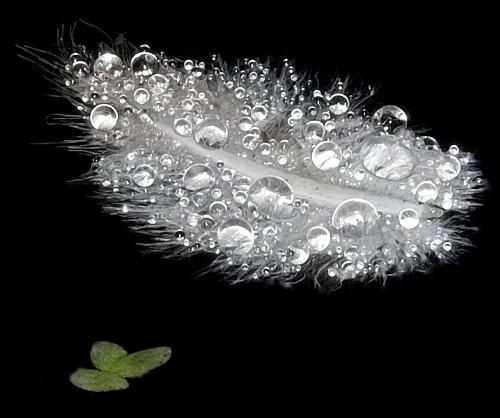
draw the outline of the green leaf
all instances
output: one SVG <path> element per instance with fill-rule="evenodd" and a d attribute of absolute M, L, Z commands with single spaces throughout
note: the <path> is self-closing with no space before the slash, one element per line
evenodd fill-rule
<path fill-rule="evenodd" d="M 110 342 L 104 341 L 99 341 L 93 344 L 90 355 L 93 365 L 98 369 L 105 371 L 113 371 L 113 365 L 116 361 L 118 359 L 128 354 L 126 350 L 120 346 L 116 344 Z"/>
<path fill-rule="evenodd" d="M 70 380 L 72 384 L 86 391 L 99 392 L 105 392 L 115 390 L 120 390 L 127 389 L 129 386 L 127 380 L 121 377 L 111 373 L 103 371 L 80 368 L 70 375 Z"/>
<path fill-rule="evenodd" d="M 159 347 L 150 349 L 139 351 L 120 358 L 115 361 L 113 365 L 113 372 L 123 377 L 139 377 L 164 364 L 168 361 L 171 355 L 171 347 Z"/>

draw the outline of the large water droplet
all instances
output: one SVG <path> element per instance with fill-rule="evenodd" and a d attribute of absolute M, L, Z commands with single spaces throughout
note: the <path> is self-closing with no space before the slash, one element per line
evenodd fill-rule
<path fill-rule="evenodd" d="M 169 85 L 169 80 L 164 75 L 160 74 L 153 74 L 148 80 L 148 85 L 151 90 L 154 94 L 160 94 L 164 93 L 167 89 Z"/>
<path fill-rule="evenodd" d="M 419 202 L 424 203 L 435 200 L 438 195 L 438 191 L 437 187 L 433 182 L 429 181 L 424 181 L 417 185 L 416 192 L 417 198 Z"/>
<path fill-rule="evenodd" d="M 90 68 L 88 64 L 86 62 L 82 61 L 75 61 L 72 65 L 72 74 L 80 78 L 85 76 L 90 73 Z"/>
<path fill-rule="evenodd" d="M 176 132 L 183 136 L 190 136 L 192 133 L 192 124 L 190 120 L 185 118 L 179 118 L 174 121 L 174 128 Z"/>
<path fill-rule="evenodd" d="M 324 139 L 325 131 L 325 126 L 321 122 L 317 121 L 311 121 L 306 124 L 304 131 L 304 138 L 311 144 L 316 144 Z"/>
<path fill-rule="evenodd" d="M 198 125 L 196 125 L 195 138 L 196 142 L 200 143 L 206 146 L 214 148 L 221 148 L 226 144 L 228 136 L 228 131 L 226 126 L 221 120 L 209 118 L 210 119 L 206 119 Z"/>
<path fill-rule="evenodd" d="M 373 117 L 373 121 L 378 124 L 384 127 L 385 130 L 390 134 L 394 133 L 397 129 L 402 128 L 406 128 L 407 124 L 408 118 L 405 112 L 400 108 L 396 106 L 391 105 L 387 105 L 380 108 L 374 113 Z"/>
<path fill-rule="evenodd" d="M 366 200 L 357 198 L 353 198 L 342 202 L 335 210 L 332 217 L 332 226 L 348 236 L 359 236 L 369 234 L 375 225 L 378 217 L 377 210 L 373 204 Z"/>
<path fill-rule="evenodd" d="M 251 112 L 251 116 L 254 121 L 260 121 L 264 120 L 267 116 L 268 112 L 267 108 L 261 105 L 257 105 L 252 108 Z"/>
<path fill-rule="evenodd" d="M 436 172 L 440 179 L 444 181 L 450 181 L 456 177 L 457 177 L 460 172 L 461 168 L 460 162 L 455 156 L 445 155 L 442 159 L 438 160 L 436 167 Z"/>
<path fill-rule="evenodd" d="M 399 214 L 399 223 L 406 229 L 413 229 L 418 226 L 419 222 L 419 215 L 417 211 L 413 209 L 409 208 L 407 208 L 402 210 Z"/>
<path fill-rule="evenodd" d="M 137 77 L 142 76 L 149 76 L 157 72 L 160 68 L 160 64 L 157 57 L 153 54 L 149 52 L 144 51 L 138 53 L 132 57 L 131 62 L 131 68 L 134 73 Z"/>
<path fill-rule="evenodd" d="M 150 94 L 148 90 L 144 88 L 139 88 L 134 91 L 134 99 L 137 103 L 142 105 L 146 104 L 149 100 L 150 96 Z"/>
<path fill-rule="evenodd" d="M 140 187 L 144 187 L 145 188 L 150 186 L 154 183 L 155 179 L 155 171 L 151 166 L 146 164 L 141 165 L 137 166 L 131 176 L 134 183 Z"/>
<path fill-rule="evenodd" d="M 251 225 L 247 222 L 241 219 L 230 219 L 220 225 L 217 231 L 217 239 L 219 247 L 226 255 L 231 256 L 236 255 L 241 256 L 246 254 L 253 248 L 254 242 L 254 234 Z"/>
<path fill-rule="evenodd" d="M 323 171 L 328 171 L 333 170 L 339 166 L 342 159 L 342 151 L 339 145 L 334 142 L 330 141 L 324 141 L 315 146 L 312 152 L 312 161 L 315 166 L 319 169 Z"/>
<path fill-rule="evenodd" d="M 320 252 L 324 250 L 329 246 L 331 238 L 329 230 L 324 227 L 320 226 L 312 226 L 308 231 L 306 237 L 309 244 L 312 250 L 316 252 Z"/>
<path fill-rule="evenodd" d="M 391 136 L 381 136 L 372 140 L 362 148 L 360 155 L 365 168 L 377 177 L 390 180 L 400 180 L 409 176 L 414 169 L 415 159 L 411 151 L 407 148 L 401 145 Z"/>
<path fill-rule="evenodd" d="M 284 180 L 276 176 L 266 176 L 258 179 L 253 182 L 248 191 L 248 201 L 250 206 L 255 206 L 259 212 L 275 219 L 284 219 L 290 217 L 292 213 L 294 197 L 293 192 L 289 184 Z"/>
<path fill-rule="evenodd" d="M 195 164 L 186 169 L 183 177 L 184 185 L 186 189 L 194 191 L 213 187 L 216 177 L 214 171 L 209 167 L 202 164 Z"/>
<path fill-rule="evenodd" d="M 291 245 L 288 248 L 288 255 L 290 263 L 296 265 L 301 265 L 307 262 L 309 258 L 309 245 L 302 243 Z"/>
<path fill-rule="evenodd" d="M 110 105 L 106 104 L 98 104 L 91 112 L 90 117 L 90 121 L 92 125 L 95 129 L 106 131 L 113 129 L 116 125 L 118 120 L 118 114 L 114 107 Z"/>
<path fill-rule="evenodd" d="M 123 63 L 121 59 L 116 55 L 110 52 L 101 54 L 95 61 L 93 69 L 95 73 L 97 73 L 99 77 L 104 78 L 114 78 L 118 77 L 122 74 L 123 70 Z"/>
<path fill-rule="evenodd" d="M 349 99 L 344 94 L 338 93 L 332 96 L 329 101 L 328 104 L 330 110 L 334 115 L 338 116 L 343 114 L 348 110 L 349 106 Z"/>

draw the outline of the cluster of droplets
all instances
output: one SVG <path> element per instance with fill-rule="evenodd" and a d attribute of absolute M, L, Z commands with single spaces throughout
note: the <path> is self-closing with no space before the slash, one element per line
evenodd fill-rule
<path fill-rule="evenodd" d="M 95 57 L 81 52 L 71 55 L 65 68 L 69 75 L 64 84 L 78 99 L 76 104 L 92 128 L 92 140 L 111 147 L 112 151 L 98 160 L 96 172 L 100 182 L 115 195 L 122 213 L 140 213 L 146 223 L 173 233 L 173 239 L 192 251 L 201 250 L 223 256 L 227 265 L 237 268 L 243 276 L 285 278 L 309 265 L 320 264 L 317 273 L 339 281 L 407 269 L 432 253 L 440 258 L 454 246 L 446 229 L 439 226 L 439 220 L 448 210 L 468 210 L 463 190 L 472 189 L 481 181 L 468 173 L 470 154 L 461 152 L 455 144 L 444 153 L 435 138 L 417 135 L 407 128 L 408 115 L 397 106 L 383 106 L 370 115 L 359 104 L 358 97 L 348 93 L 346 84 L 338 80 L 328 92 L 311 89 L 312 82 L 299 76 L 290 62 L 285 60 L 280 71 L 272 70 L 268 64 L 246 59 L 238 66 L 227 68 L 215 55 L 208 63 L 190 60 L 180 61 L 167 58 L 164 53 L 154 54 L 146 44 L 127 60 L 107 50 Z M 296 196 L 285 178 L 288 171 L 334 186 L 379 192 L 424 205 L 425 209 L 419 212 L 413 207 L 404 208 L 397 214 L 382 213 L 369 200 L 352 197 L 333 208 L 313 207 L 305 196 Z M 229 167 L 223 159 L 213 159 L 219 151 L 283 171 L 283 176 L 261 175 L 257 172 L 251 178 L 239 172 L 237 164 Z M 192 152 L 194 143 L 199 147 L 199 152 Z"/>

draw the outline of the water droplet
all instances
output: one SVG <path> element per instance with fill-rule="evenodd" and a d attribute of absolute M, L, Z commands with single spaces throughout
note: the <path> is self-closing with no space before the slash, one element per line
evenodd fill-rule
<path fill-rule="evenodd" d="M 131 176 L 135 184 L 141 187 L 145 188 L 150 186 L 154 183 L 155 179 L 155 171 L 151 166 L 146 164 L 138 165 Z"/>
<path fill-rule="evenodd" d="M 106 131 L 112 130 L 116 126 L 118 119 L 118 114 L 114 107 L 110 105 L 106 104 L 98 104 L 91 112 L 90 117 L 90 121 L 92 125 L 95 129 Z"/>
<path fill-rule="evenodd" d="M 108 52 L 102 54 L 95 60 L 93 68 L 94 72 L 97 73 L 100 78 L 114 78 L 118 77 L 122 74 L 123 70 L 123 63 L 121 59 L 117 55 Z"/>
<path fill-rule="evenodd" d="M 417 198 L 419 202 L 424 203 L 435 200 L 438 195 L 438 188 L 433 182 L 429 181 L 424 181 L 417 186 L 416 191 Z"/>
<path fill-rule="evenodd" d="M 460 161 L 456 157 L 448 155 L 444 155 L 438 162 L 436 168 L 436 172 L 440 179 L 444 181 L 449 181 L 457 177 L 460 172 L 461 168 Z"/>
<path fill-rule="evenodd" d="M 258 211 L 274 219 L 284 219 L 290 217 L 292 213 L 294 197 L 290 185 L 284 180 L 279 177 L 273 176 L 266 176 L 258 179 L 253 182 L 248 191 L 248 201 L 250 206 L 255 206 Z"/>
<path fill-rule="evenodd" d="M 456 145 L 454 144 L 449 147 L 449 153 L 454 156 L 458 155 L 459 153 L 459 147 Z"/>
<path fill-rule="evenodd" d="M 296 108 L 291 111 L 291 118 L 295 120 L 301 120 L 304 115 L 303 111 L 299 108 Z"/>
<path fill-rule="evenodd" d="M 86 62 L 82 61 L 75 61 L 72 66 L 72 74 L 77 77 L 83 77 L 90 73 L 90 68 L 88 64 Z"/>
<path fill-rule="evenodd" d="M 200 219 L 199 224 L 201 230 L 206 231 L 213 229 L 217 223 L 216 222 L 212 217 L 208 215 L 205 215 Z"/>
<path fill-rule="evenodd" d="M 204 120 L 200 124 L 196 125 L 195 138 L 196 142 L 200 143 L 206 146 L 213 148 L 221 148 L 226 144 L 228 136 L 228 131 L 226 125 L 222 121 L 217 119 L 210 118 Z"/>
<path fill-rule="evenodd" d="M 353 198 L 342 202 L 335 210 L 332 217 L 332 226 L 348 236 L 359 236 L 369 234 L 375 225 L 378 217 L 377 210 L 373 204 L 366 200 L 357 198 Z"/>
<path fill-rule="evenodd" d="M 192 124 L 190 120 L 185 118 L 180 118 L 175 120 L 174 124 L 174 128 L 176 132 L 183 136 L 190 136 L 192 133 Z"/>
<path fill-rule="evenodd" d="M 349 106 L 349 99 L 343 94 L 337 93 L 332 96 L 329 101 L 328 105 L 330 110 L 334 115 L 338 116 L 343 114 L 348 110 Z"/>
<path fill-rule="evenodd" d="M 312 250 L 316 252 L 320 252 L 324 250 L 329 246 L 331 238 L 329 230 L 324 227 L 320 226 L 314 226 L 309 229 L 306 236 L 308 242 Z"/>
<path fill-rule="evenodd" d="M 360 155 L 364 166 L 369 172 L 380 178 L 391 180 L 400 180 L 409 176 L 413 170 L 415 165 L 415 158 L 409 149 L 401 145 L 391 136 L 375 137 L 362 148 Z"/>
<path fill-rule="evenodd" d="M 151 75 L 157 72 L 160 68 L 160 64 L 158 58 L 153 54 L 149 52 L 144 51 L 138 53 L 132 57 L 131 62 L 131 68 L 134 73 L 136 77 L 142 76 L 146 77 Z"/>
<path fill-rule="evenodd" d="M 217 231 L 217 239 L 220 249 L 228 256 L 238 255 L 239 256 L 244 255 L 252 249 L 254 245 L 254 234 L 251 225 L 247 222 L 241 219 L 230 219 L 220 225 Z"/>
<path fill-rule="evenodd" d="M 309 258 L 309 245 L 300 243 L 295 245 L 290 245 L 288 248 L 288 255 L 290 263 L 296 265 L 301 265 L 307 262 Z"/>
<path fill-rule="evenodd" d="M 436 150 L 439 151 L 440 147 L 438 141 L 434 138 L 430 136 L 420 136 L 422 137 L 417 137 L 415 142 L 415 146 L 420 149 L 432 150 Z"/>
<path fill-rule="evenodd" d="M 419 223 L 419 215 L 417 211 L 413 209 L 409 208 L 407 208 L 402 210 L 399 214 L 399 221 L 400 225 L 404 227 L 406 229 L 413 229 L 417 227 Z"/>
<path fill-rule="evenodd" d="M 451 251 L 452 247 L 452 246 L 451 242 L 447 241 L 445 242 L 444 242 L 442 246 L 445 251 Z"/>
<path fill-rule="evenodd" d="M 185 188 L 189 190 L 195 191 L 207 188 L 211 188 L 215 183 L 215 174 L 213 170 L 209 167 L 205 165 L 201 164 L 195 164 L 186 169 L 183 178 Z"/>
<path fill-rule="evenodd" d="M 324 139 L 325 131 L 325 126 L 321 122 L 317 121 L 311 121 L 306 124 L 304 131 L 304 138 L 311 144 L 316 144 Z"/>
<path fill-rule="evenodd" d="M 387 105 L 380 108 L 374 113 L 373 117 L 373 121 L 378 124 L 384 127 L 386 131 L 390 134 L 394 133 L 397 129 L 402 128 L 406 128 L 407 124 L 408 118 L 405 112 L 400 108 L 396 106 L 391 105 Z"/>
<path fill-rule="evenodd" d="M 134 99 L 137 103 L 142 105 L 146 104 L 149 100 L 150 96 L 150 94 L 148 90 L 144 88 L 139 88 L 134 91 Z"/>
<path fill-rule="evenodd" d="M 245 149 L 252 150 L 252 151 L 256 149 L 259 143 L 259 138 L 258 136 L 251 133 L 245 135 L 242 139 L 242 144 Z"/>
<path fill-rule="evenodd" d="M 247 132 L 253 127 L 253 123 L 251 119 L 248 117 L 242 117 L 239 122 L 239 127 L 243 132 Z"/>
<path fill-rule="evenodd" d="M 227 210 L 227 207 L 225 203 L 221 201 L 216 201 L 211 203 L 209 209 L 211 214 L 219 216 Z"/>
<path fill-rule="evenodd" d="M 312 161 L 315 166 L 319 169 L 323 171 L 328 171 L 333 170 L 339 166 L 342 159 L 342 151 L 339 145 L 334 142 L 330 141 L 324 141 L 315 146 L 312 152 Z"/>
<path fill-rule="evenodd" d="M 251 116 L 254 121 L 260 121 L 264 120 L 267 116 L 268 112 L 267 108 L 261 105 L 257 105 L 252 108 L 251 112 Z"/>
<path fill-rule="evenodd" d="M 354 171 L 353 175 L 354 179 L 358 181 L 362 181 L 365 177 L 365 171 L 361 169 L 358 169 Z"/>
<path fill-rule="evenodd" d="M 165 93 L 169 85 L 169 80 L 164 75 L 160 74 L 153 74 L 148 80 L 148 85 L 151 90 L 154 94 L 160 94 Z"/>
<path fill-rule="evenodd" d="M 162 154 L 159 159 L 159 163 L 169 169 L 171 169 L 173 166 L 174 162 L 174 158 L 169 154 Z"/>

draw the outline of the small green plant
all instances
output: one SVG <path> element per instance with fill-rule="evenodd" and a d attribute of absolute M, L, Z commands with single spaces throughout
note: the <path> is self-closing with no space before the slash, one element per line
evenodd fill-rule
<path fill-rule="evenodd" d="M 129 384 L 126 378 L 133 378 L 140 377 L 152 370 L 164 364 L 171 358 L 171 347 L 160 347 L 138 351 L 130 354 L 122 347 L 116 344 L 105 341 L 98 341 L 92 345 L 90 356 L 92 364 L 97 368 L 93 369 L 80 368 L 70 375 L 70 380 L 72 384 L 84 390 L 96 392 L 102 392 L 127 389 Z"/>

